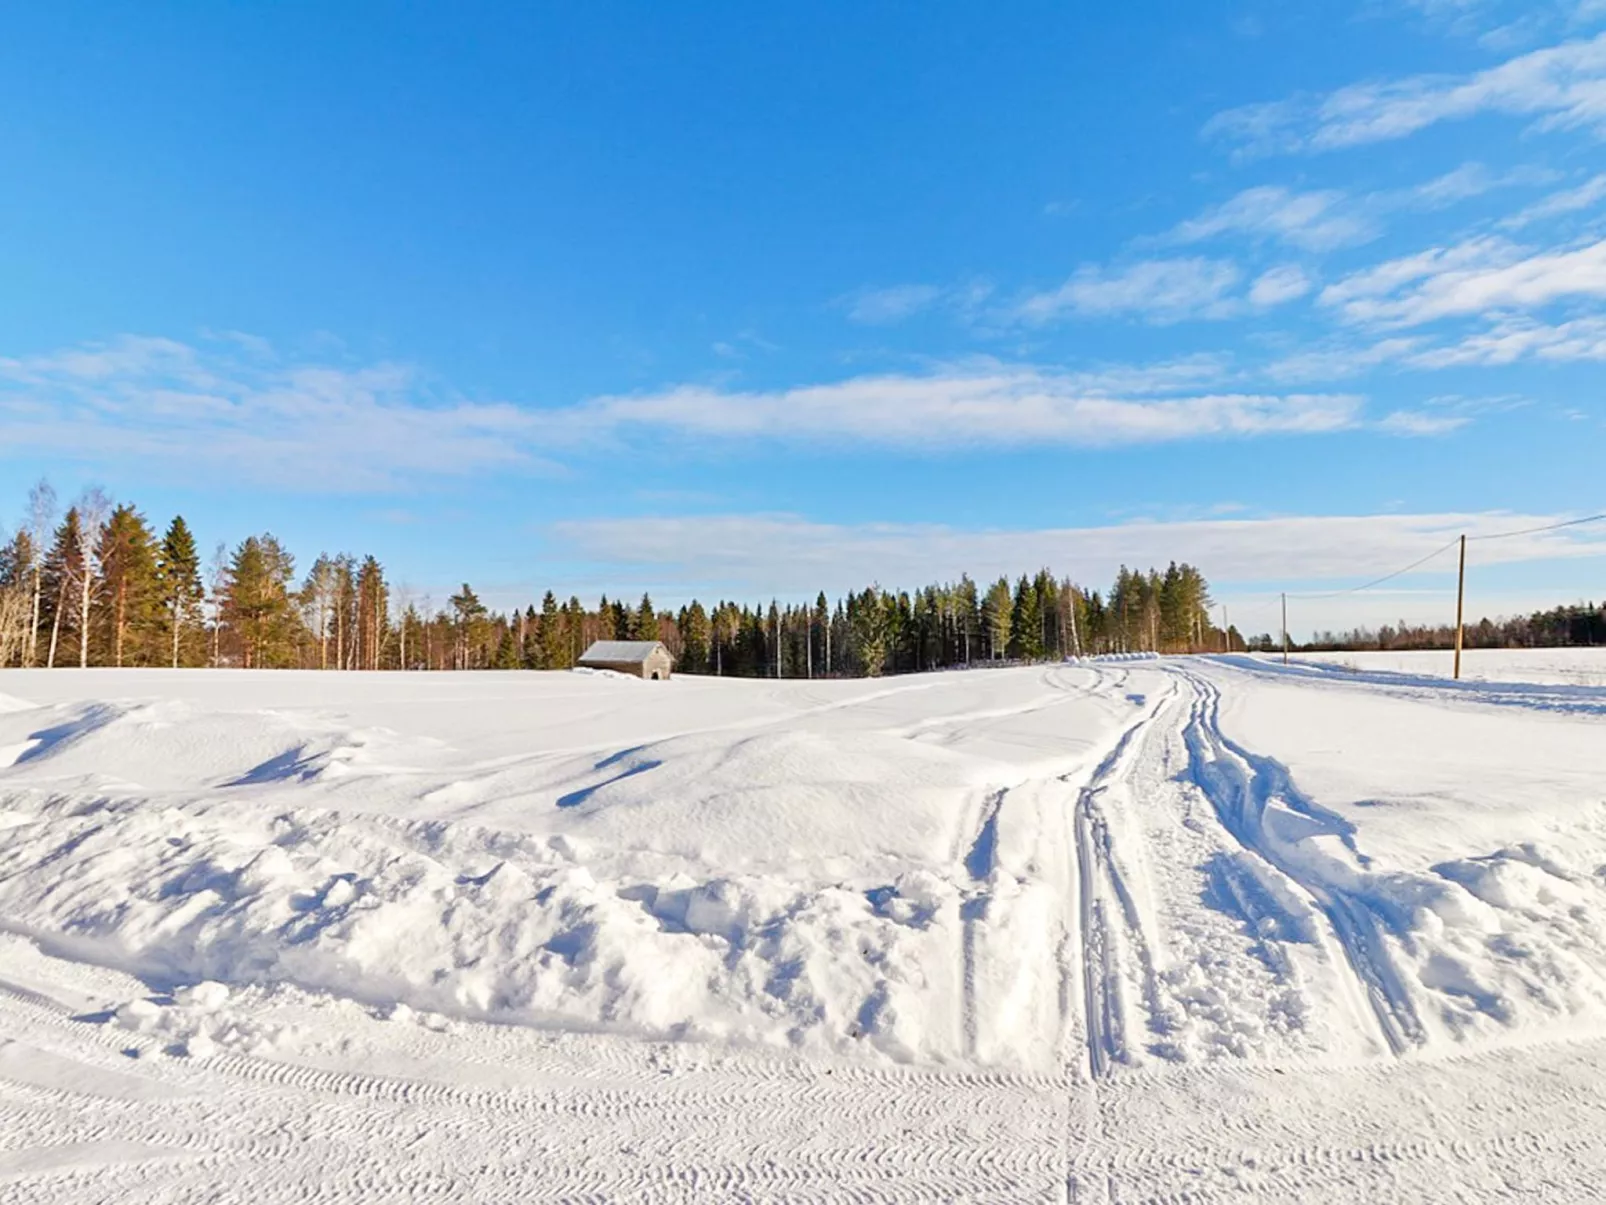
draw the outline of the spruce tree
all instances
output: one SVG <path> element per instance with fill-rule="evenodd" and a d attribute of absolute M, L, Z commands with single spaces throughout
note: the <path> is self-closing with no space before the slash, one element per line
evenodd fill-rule
<path fill-rule="evenodd" d="M 161 541 L 156 563 L 156 587 L 168 633 L 168 649 L 173 669 L 191 659 L 185 657 L 187 634 L 198 630 L 201 619 L 201 604 L 204 594 L 200 571 L 199 553 L 194 538 L 182 516 L 175 516 Z"/>
<path fill-rule="evenodd" d="M 130 504 L 117 505 L 101 533 L 97 555 L 102 579 L 102 591 L 107 603 L 103 617 L 102 660 L 117 666 L 148 663 L 158 624 L 159 600 L 154 536 L 143 516 Z"/>
<path fill-rule="evenodd" d="M 632 639 L 645 641 L 650 640 L 656 641 L 659 637 L 659 626 L 656 610 L 648 594 L 644 593 L 639 607 L 634 616 L 631 634 Z"/>
<path fill-rule="evenodd" d="M 42 574 L 43 620 L 48 621 L 50 633 L 46 661 L 47 668 L 54 668 L 62 645 L 62 637 L 76 629 L 78 611 L 73 605 L 76 584 L 89 570 L 78 509 L 72 506 L 55 532 L 50 549 L 44 558 Z"/>
<path fill-rule="evenodd" d="M 549 589 L 543 596 L 539 622 L 539 638 L 541 654 L 541 668 L 548 669 L 567 668 L 571 663 L 568 654 L 565 615 L 561 613 L 554 593 Z"/>

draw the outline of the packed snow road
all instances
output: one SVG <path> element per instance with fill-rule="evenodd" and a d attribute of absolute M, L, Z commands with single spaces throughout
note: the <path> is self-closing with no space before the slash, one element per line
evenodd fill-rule
<path fill-rule="evenodd" d="M 1591 1199 L 1606 1166 L 1606 690 L 1574 671 L 1471 683 L 1319 664 L 1176 658 L 846 682 L 628 681 L 601 675 L 334 675 L 61 671 L 0 676 L 0 1201 L 759 1199 L 1214 1200 Z"/>

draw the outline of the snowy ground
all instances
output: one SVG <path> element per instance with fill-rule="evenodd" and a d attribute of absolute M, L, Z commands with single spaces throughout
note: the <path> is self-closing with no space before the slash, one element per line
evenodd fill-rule
<path fill-rule="evenodd" d="M 717 1199 L 1300 1200 L 1595 1198 L 1606 1161 L 1606 687 L 1588 684 L 1582 659 L 1535 653 L 1480 682 L 1449 683 L 1404 663 L 1369 672 L 1238 658 L 1133 661 L 851 682 L 634 681 L 589 674 L 329 675 L 85 671 L 0 675 L 0 1201 Z"/>
<path fill-rule="evenodd" d="M 1561 648 L 1540 650 L 1467 649 L 1463 652 L 1462 675 L 1465 680 L 1496 682 L 1521 682 L 1606 687 L 1606 648 Z M 1449 678 L 1453 671 L 1453 651 L 1431 651 L 1298 653 L 1292 659 L 1303 662 L 1341 666 L 1364 672 L 1382 672 L 1431 677 Z"/>

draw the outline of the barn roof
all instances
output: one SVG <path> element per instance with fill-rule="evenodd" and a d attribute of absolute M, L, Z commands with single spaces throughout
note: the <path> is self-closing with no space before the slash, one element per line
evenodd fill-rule
<path fill-rule="evenodd" d="M 667 655 L 668 650 L 658 641 L 612 641 L 600 640 L 594 642 L 580 658 L 581 663 L 589 661 L 619 663 L 630 663 L 643 662 L 657 649 L 663 648 Z"/>

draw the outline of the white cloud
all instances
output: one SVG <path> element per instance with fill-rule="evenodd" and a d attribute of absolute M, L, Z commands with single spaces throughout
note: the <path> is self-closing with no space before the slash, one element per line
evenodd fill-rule
<path fill-rule="evenodd" d="M 871 447 L 926 453 L 979 447 L 1110 446 L 1206 438 L 1318 433 L 1360 425 L 1363 399 L 1343 394 L 1242 392 L 1219 388 L 1235 375 L 1224 355 L 1198 355 L 1151 365 L 1113 365 L 1077 374 L 983 360 L 912 374 L 866 375 L 818 385 L 747 392 L 703 384 L 583 400 L 572 405 L 534 409 L 464 400 L 405 364 L 354 366 L 288 362 L 270 352 L 242 357 L 236 348 L 127 337 L 25 359 L 0 359 L 0 455 L 42 455 L 77 463 L 150 463 L 176 480 L 226 479 L 323 493 L 384 491 L 424 479 L 500 471 L 551 472 L 554 455 L 581 456 L 647 439 L 797 443 L 848 449 Z"/>
<path fill-rule="evenodd" d="M 1423 340 L 1413 337 L 1386 339 L 1358 346 L 1351 343 L 1323 344 L 1288 353 L 1267 363 L 1262 371 L 1265 379 L 1281 383 L 1290 383 L 1340 380 L 1358 375 L 1380 365 L 1405 359 L 1422 345 Z"/>
<path fill-rule="evenodd" d="M 1525 319 L 1510 319 L 1488 330 L 1467 335 L 1450 344 L 1421 350 L 1409 358 L 1413 365 L 1424 368 L 1505 365 L 1530 357 L 1556 362 L 1579 361 L 1606 361 L 1606 318 L 1588 317 L 1557 324 L 1547 324 Z"/>
<path fill-rule="evenodd" d="M 540 424 L 537 416 L 507 405 L 438 398 L 416 370 L 388 362 L 355 368 L 279 362 L 265 349 L 232 335 L 224 342 L 247 348 L 247 359 L 231 348 L 192 346 L 172 340 L 131 336 L 42 356 L 0 360 L 0 453 L 33 453 L 92 463 L 156 462 L 174 482 L 221 478 L 329 492 L 379 491 L 420 476 L 457 475 L 499 468 L 538 469 L 543 463 L 530 452 Z"/>
<path fill-rule="evenodd" d="M 931 307 L 941 298 L 942 290 L 932 285 L 906 284 L 887 288 L 863 290 L 844 299 L 849 319 L 857 322 L 872 325 L 897 323 Z"/>
<path fill-rule="evenodd" d="M 1606 240 L 1571 249 L 1533 253 L 1496 238 L 1480 238 L 1449 248 L 1442 248 L 1392 261 L 1347 277 L 1322 291 L 1320 302 L 1337 309 L 1349 321 L 1400 326 L 1417 325 L 1447 317 L 1485 314 L 1505 310 L 1529 310 L 1568 298 L 1606 297 Z"/>
<path fill-rule="evenodd" d="M 1237 144 L 1244 153 L 1329 150 L 1401 138 L 1437 123 L 1491 112 L 1533 118 L 1542 129 L 1581 128 L 1606 131 L 1606 34 L 1525 53 L 1486 70 L 1464 75 L 1421 75 L 1352 85 L 1320 97 L 1301 96 L 1282 101 L 1246 106 L 1220 113 L 1205 126 L 1205 134 Z"/>
<path fill-rule="evenodd" d="M 743 438 L 927 450 L 1046 445 L 1104 446 L 1227 436 L 1314 433 L 1342 429 L 1358 423 L 1362 400 L 1349 395 L 1282 395 L 1224 394 L 1139 399 L 1089 392 L 1083 379 L 1027 368 L 996 365 L 917 376 L 895 375 L 860 377 L 837 383 L 764 392 L 732 392 L 687 385 L 655 393 L 597 398 L 565 416 L 572 429 L 615 434 L 656 430 L 689 438 Z"/>
<path fill-rule="evenodd" d="M 1168 323 L 1190 318 L 1223 318 L 1238 310 L 1231 294 L 1242 276 L 1238 268 L 1226 261 L 1196 257 L 1145 260 L 1115 270 L 1085 265 L 1059 288 L 1029 296 L 1015 306 L 1014 318 L 1035 325 L 1067 316 L 1096 317 L 1132 315 L 1153 323 Z"/>
<path fill-rule="evenodd" d="M 1294 300 L 1307 294 L 1314 284 L 1299 265 L 1287 264 L 1271 268 L 1256 279 L 1249 291 L 1249 300 L 1252 305 L 1262 308 L 1268 308 Z"/>
<path fill-rule="evenodd" d="M 1401 410 L 1390 413 L 1378 422 L 1378 428 L 1393 434 L 1408 436 L 1430 436 L 1448 433 L 1466 425 L 1471 419 L 1463 415 Z"/>
<path fill-rule="evenodd" d="M 1324 251 L 1371 241 L 1379 232 L 1375 224 L 1337 190 L 1297 192 L 1280 186 L 1261 186 L 1245 189 L 1227 201 L 1175 227 L 1167 239 L 1183 243 L 1196 242 L 1226 234 L 1239 234 L 1274 239 L 1306 250 Z"/>
<path fill-rule="evenodd" d="M 882 288 L 865 288 L 837 299 L 834 305 L 845 310 L 849 320 L 866 325 L 891 325 L 932 310 L 944 310 L 963 319 L 974 318 L 979 308 L 992 293 L 992 285 L 984 280 L 973 280 L 966 283 L 941 287 L 927 284 L 905 284 Z"/>
<path fill-rule="evenodd" d="M 1597 174 L 1589 180 L 1573 188 L 1555 192 L 1506 219 L 1501 225 L 1508 228 L 1518 228 L 1543 220 L 1592 208 L 1606 199 L 1606 174 Z"/>
<path fill-rule="evenodd" d="M 590 559 L 642 570 L 644 581 L 708 584 L 734 592 L 798 597 L 822 588 L 835 592 L 877 582 L 890 587 L 958 577 L 964 571 L 979 579 L 1032 571 L 1046 564 L 1087 584 L 1102 587 L 1122 564 L 1162 564 L 1174 558 L 1198 564 L 1218 587 L 1265 581 L 1318 584 L 1370 578 L 1411 563 L 1465 532 L 1473 536 L 1543 525 L 1568 516 L 1484 512 L 1142 522 L 1098 527 L 963 530 L 940 524 L 829 524 L 793 515 L 642 516 L 565 522 L 554 525 L 552 534 Z M 1478 544 L 1478 565 L 1606 555 L 1606 538 L 1588 527 Z M 1453 559 L 1423 567 L 1427 573 L 1453 570 Z"/>

